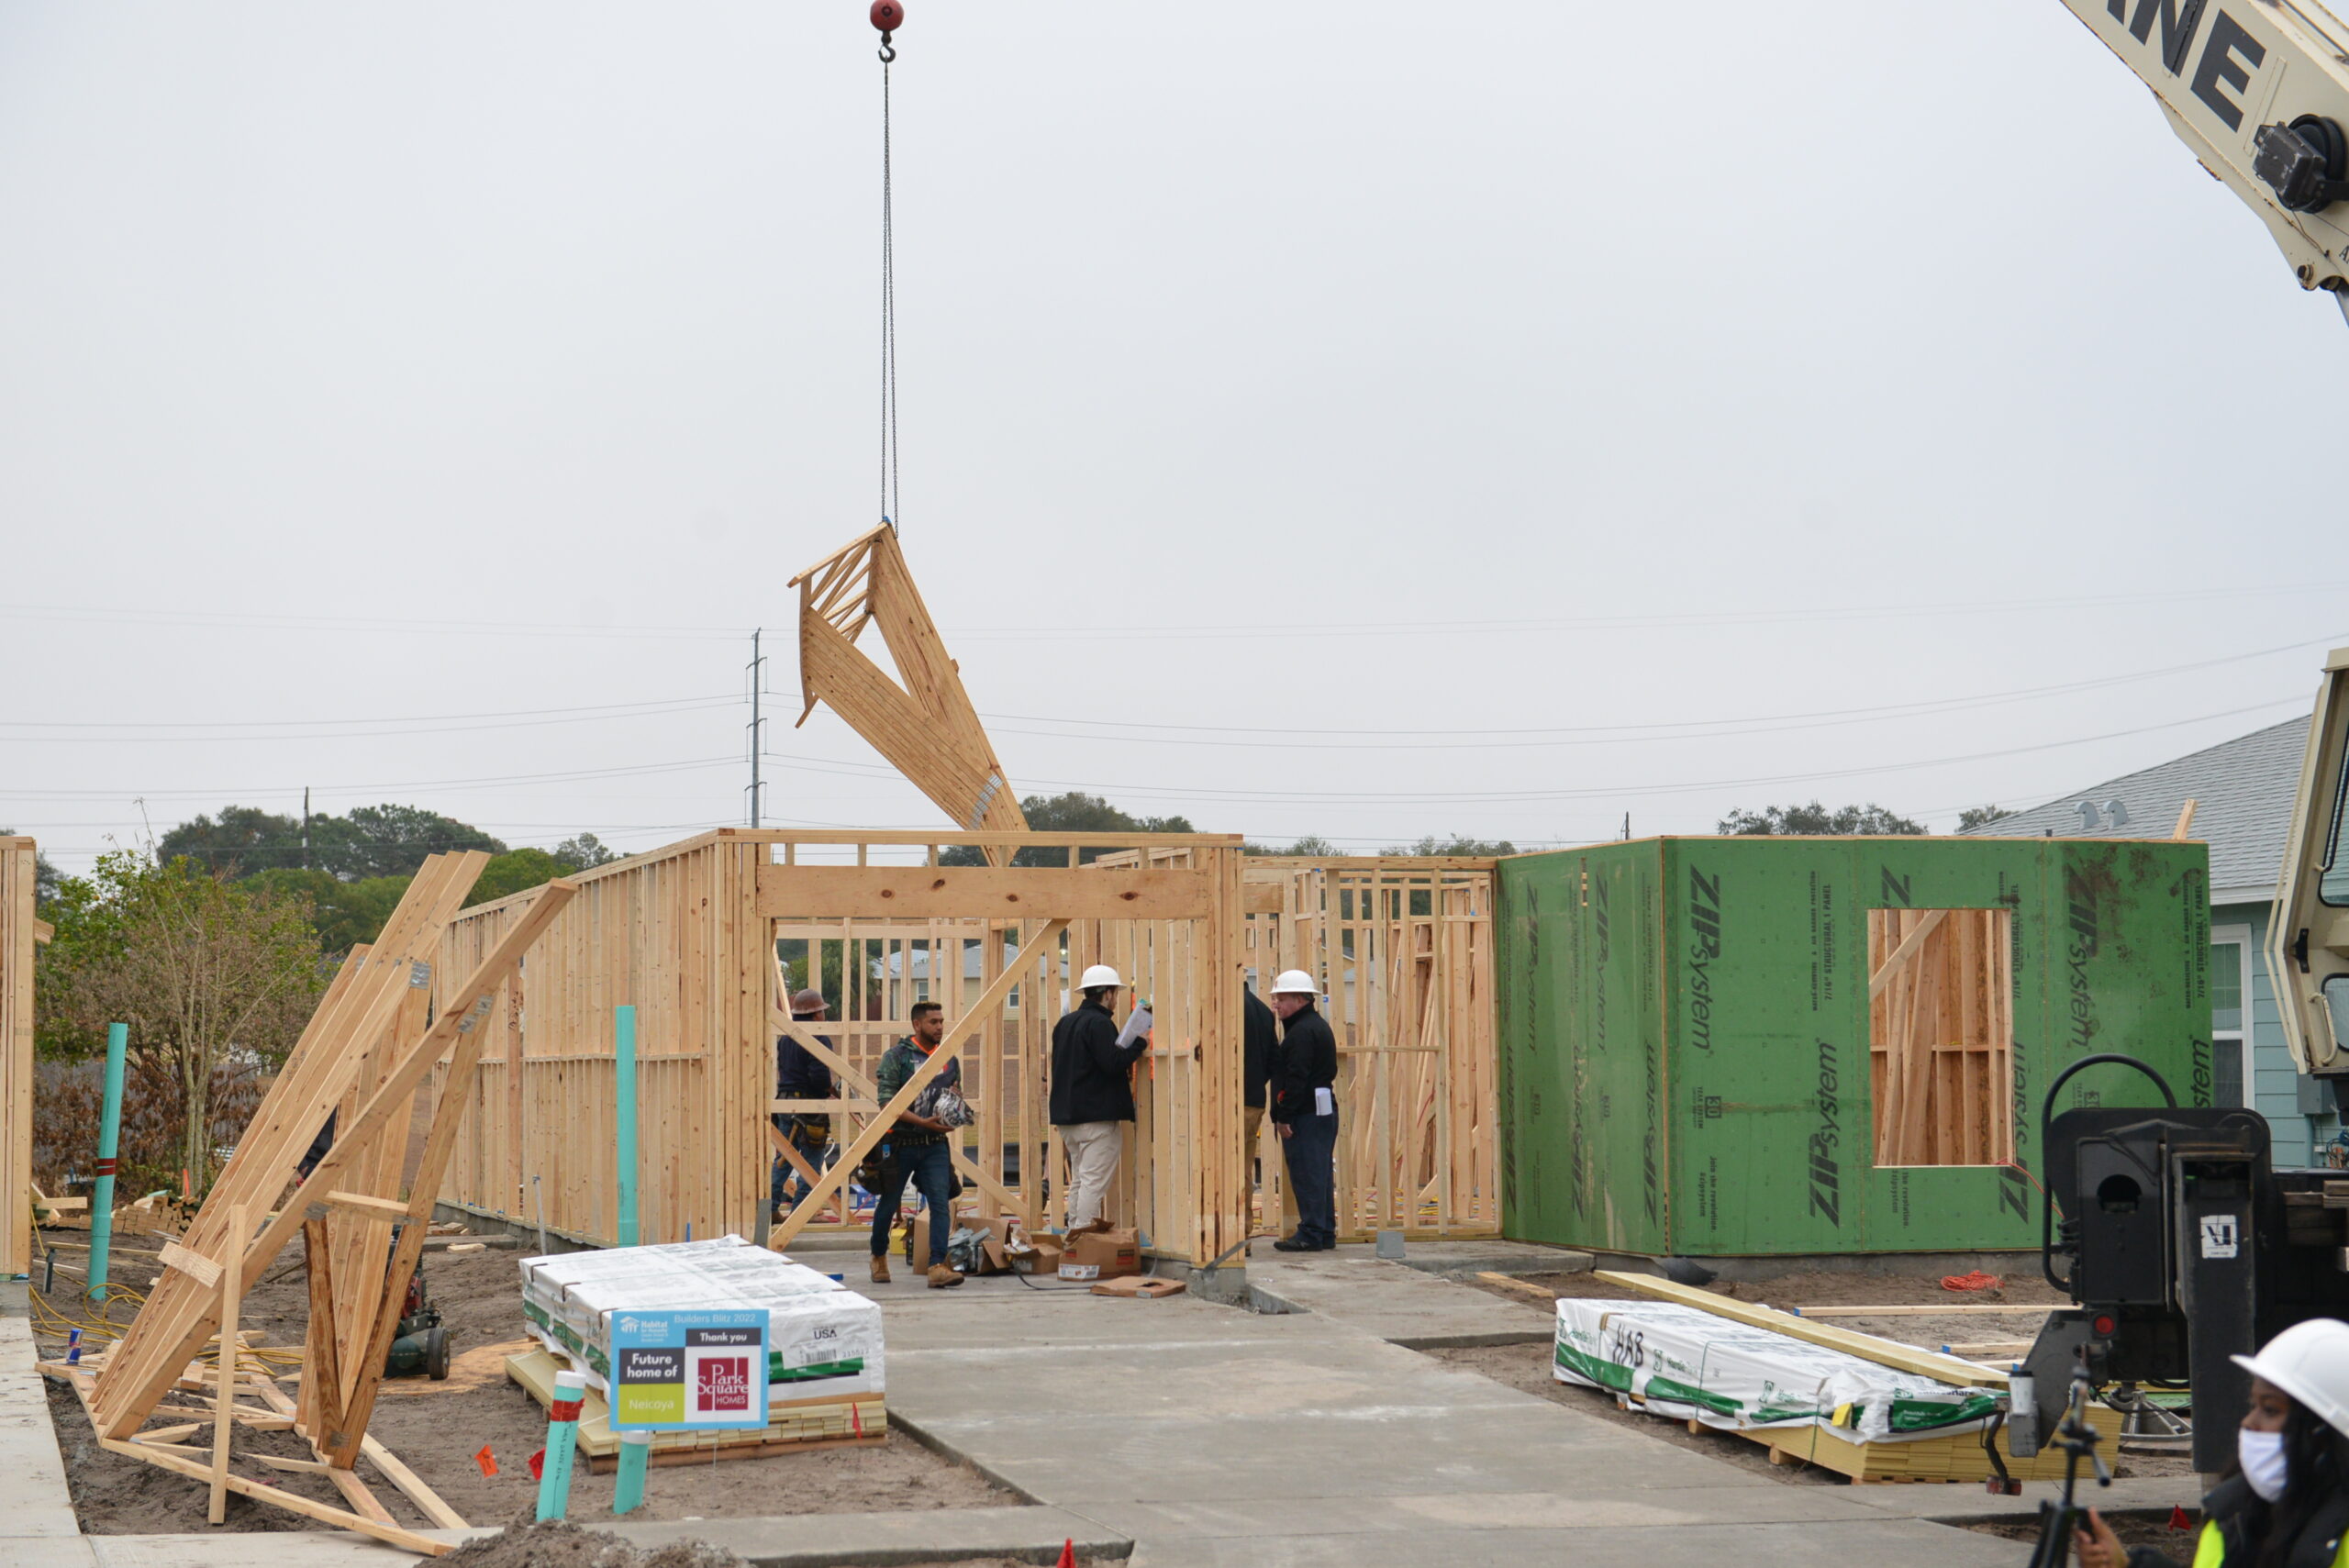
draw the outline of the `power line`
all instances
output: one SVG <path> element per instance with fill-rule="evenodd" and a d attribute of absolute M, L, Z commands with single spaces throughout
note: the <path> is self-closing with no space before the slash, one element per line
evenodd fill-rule
<path fill-rule="evenodd" d="M 435 734 L 453 734 L 668 716 L 740 706 L 740 698 L 728 697 L 675 704 L 672 706 L 565 717 L 525 718 L 489 718 L 487 722 L 434 724 L 389 728 L 295 733 L 141 735 L 0 735 L 0 743 L 17 745 L 42 744 L 92 745 L 123 743 L 137 744 L 307 742 Z"/>
<path fill-rule="evenodd" d="M 2110 676 L 2003 692 L 1874 706 L 1742 717 L 1636 724 L 1488 728 L 1297 728 L 1286 727 L 1174 725 L 1116 720 L 1064 720 L 1040 716 L 986 714 L 988 719 L 1063 725 L 1072 731 L 1142 729 L 1181 731 L 1198 734 L 1346 735 L 1461 738 L 1477 736 L 1591 736 L 1596 740 L 1467 742 L 1486 746 L 1613 743 L 1632 739 L 1708 739 L 1930 716 L 2090 691 L 2206 670 L 2330 644 L 2336 639 L 2349 639 L 2349 631 L 2212 659 Z M 1280 749 L 1457 749 L 1461 743 L 1449 740 L 1424 748 L 1379 742 L 1346 745 L 1268 741 L 1162 740 L 1151 736 L 1118 735 L 1120 742 L 1274 747 Z M 1003 729 L 996 732 L 1058 739 L 1090 739 L 1082 733 Z M 1689 731 L 1679 735 L 1656 734 L 1664 730 Z"/>
<path fill-rule="evenodd" d="M 2284 706 L 2305 706 L 2306 697 L 2292 696 L 2124 729 L 2035 744 L 1953 756 L 1803 773 L 1558 790 L 1471 792 L 1299 792 L 1236 790 L 1031 778 L 1026 782 L 1058 787 L 1117 794 L 1124 798 L 1275 804 L 1295 802 L 1420 804 L 1532 802 L 1693 793 L 1706 789 L 1761 787 L 1920 770 L 2041 752 L 2155 732 L 2215 719 L 2270 710 Z M 849 768 L 818 766 L 774 755 L 780 764 L 801 771 L 847 773 Z"/>
<path fill-rule="evenodd" d="M 318 794 L 358 795 L 381 791 L 511 787 L 604 778 L 641 776 L 740 764 L 739 756 L 726 756 L 677 762 L 640 764 L 612 768 L 469 778 L 317 785 Z M 0 790 L 0 799 L 30 800 L 95 800 L 132 798 L 294 798 L 299 792 L 286 785 L 153 789 Z"/>
<path fill-rule="evenodd" d="M 2321 583 L 2149 592 L 2143 594 L 1932 603 L 1903 606 L 1879 602 L 1859 606 L 1777 606 L 1774 608 L 1567 617 L 1408 621 L 1365 616 L 1346 623 L 1261 625 L 1255 624 L 1160 627 L 1120 625 L 1117 639 L 1273 639 L 1304 637 L 1368 637 L 1484 634 L 1556 630 L 1619 630 L 1890 619 L 2105 608 L 2341 592 L 2349 583 Z M 1091 628 L 945 628 L 957 640 L 1094 640 L 1101 634 Z"/>
<path fill-rule="evenodd" d="M 1410 621 L 1368 617 L 1347 622 L 1269 627 L 1259 625 L 1123 626 L 1119 639 L 1399 636 L 1686 628 L 2111 608 L 2342 592 L 2349 583 L 2326 582 L 2032 599 L 1981 600 L 1916 605 L 1782 606 L 1772 609 L 1549 618 Z M 736 640 L 751 634 L 751 625 L 610 625 L 291 615 L 34 604 L 0 604 L 0 620 L 338 632 L 360 628 L 373 632 L 603 639 Z M 974 640 L 1091 640 L 1100 634 L 1086 628 L 974 626 L 944 628 L 949 636 Z"/>
<path fill-rule="evenodd" d="M 578 623 L 540 623 L 470 620 L 427 620 L 346 616 L 282 615 L 31 604 L 0 604 L 0 620 L 145 625 L 247 629 L 341 632 L 362 628 L 372 632 L 497 637 L 551 637 L 610 639 L 731 640 L 748 631 L 706 626 L 616 626 Z"/>
<path fill-rule="evenodd" d="M 361 724 L 418 724 L 576 715 L 624 715 L 624 710 L 656 709 L 742 700 L 725 693 L 688 697 L 646 699 L 641 702 L 588 705 L 579 706 L 367 718 L 299 719 L 261 719 L 232 721 L 138 720 L 106 721 L 0 720 L 0 728 L 248 728 L 340 726 Z"/>

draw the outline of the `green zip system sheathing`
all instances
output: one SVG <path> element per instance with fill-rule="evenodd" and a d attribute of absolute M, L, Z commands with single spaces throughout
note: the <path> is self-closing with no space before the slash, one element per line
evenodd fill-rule
<path fill-rule="evenodd" d="M 2079 1056 L 2115 1050 L 2140 1056 L 2165 1076 L 2184 1104 L 2210 1103 L 2207 855 L 2202 843 L 2115 840 L 1753 838 L 1648 840 L 1501 860 L 1498 875 L 1501 1175 L 1505 1235 L 1533 1241 L 1653 1254 L 1766 1255 L 2027 1249 L 2039 1245 L 2039 1087 Z M 1889 908 L 2010 910 L 2015 1165 L 1876 1167 L 1873 1157 L 1866 910 Z M 2074 1078 L 2065 1104 L 2158 1105 L 2158 1091 L 2128 1069 L 2103 1065 Z"/>

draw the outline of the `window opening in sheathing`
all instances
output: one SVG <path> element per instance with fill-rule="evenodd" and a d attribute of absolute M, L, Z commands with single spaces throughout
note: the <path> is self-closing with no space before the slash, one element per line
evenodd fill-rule
<path fill-rule="evenodd" d="M 2005 909 L 1882 909 L 1868 910 L 1869 1005 L 1875 1161 L 1880 1166 L 2003 1165 L 2014 1160 L 2011 915 Z"/>

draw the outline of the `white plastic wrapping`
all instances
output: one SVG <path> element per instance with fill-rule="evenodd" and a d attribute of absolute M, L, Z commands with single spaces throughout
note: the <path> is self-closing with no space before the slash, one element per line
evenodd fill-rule
<path fill-rule="evenodd" d="M 1905 1440 L 1977 1429 L 2004 1406 L 2003 1396 L 1988 1389 L 1951 1385 L 1681 1305 L 1646 1300 L 1594 1300 L 1559 1299 L 1553 1371 L 1558 1380 L 1614 1391 L 1621 1402 L 1638 1401 L 1652 1412 L 1731 1429 L 1820 1425 L 1858 1441 Z"/>

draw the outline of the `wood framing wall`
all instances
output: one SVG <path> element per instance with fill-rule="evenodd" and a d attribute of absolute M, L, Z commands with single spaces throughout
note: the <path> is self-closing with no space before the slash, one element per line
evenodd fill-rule
<path fill-rule="evenodd" d="M 1161 1256 L 1207 1262 L 1280 1216 L 1278 1146 L 1265 1132 L 1258 1195 L 1241 1143 L 1242 977 L 1303 966 L 1326 980 L 1341 1047 L 1341 1229 L 1355 1236 L 1389 1225 L 1432 1235 L 1497 1233 L 1489 861 L 1246 858 L 1233 838 L 1189 835 L 1156 844 L 1147 866 L 1129 851 L 1081 864 L 1083 854 L 1131 842 L 1111 835 L 758 832 L 729 828 L 589 873 L 495 1007 L 442 1200 L 588 1242 L 608 1243 L 618 1231 L 613 1007 L 637 1006 L 642 1238 L 649 1242 L 724 1232 L 765 1235 L 774 1111 L 828 1113 L 844 1148 L 876 1117 L 871 1073 L 921 998 L 945 1003 L 968 1101 L 980 1119 L 958 1150 L 959 1171 L 980 1211 L 1053 1223 L 1063 1162 L 1045 1102 L 1051 1029 L 1067 1005 L 1071 976 L 1096 961 L 1111 963 L 1155 1006 L 1156 1030 L 1135 1078 L 1137 1114 L 1108 1208 Z M 843 1068 L 843 1098 L 807 1103 L 773 1098 L 774 1037 L 795 1028 L 783 1008 L 791 963 L 830 1001 L 831 1019 L 808 1032 Z M 510 918 L 511 900 L 467 911 L 450 927 L 442 971 L 462 973 Z M 940 850 L 961 843 L 1058 864 L 940 867 Z M 781 1233 L 861 1229 L 820 1200 Z"/>
<path fill-rule="evenodd" d="M 1427 1237 L 1497 1236 L 1500 1229 L 1492 914 L 1496 862 L 1489 857 L 1249 857 L 1241 863 L 1248 925 L 1242 951 L 1252 986 L 1262 995 L 1283 970 L 1302 969 L 1315 977 L 1340 1046 L 1337 1224 L 1342 1240 L 1364 1240 L 1383 1228 Z M 1280 1140 L 1267 1124 L 1252 1153 L 1259 1178 L 1258 1208 L 1264 1227 L 1291 1229 Z M 1180 864 L 1186 851 L 1153 848 L 1152 864 Z M 1131 854 L 1103 864 L 1136 862 Z"/>
<path fill-rule="evenodd" d="M 1251 862 L 1248 875 L 1280 891 L 1280 909 L 1252 911 L 1248 946 L 1262 989 L 1283 969 L 1302 968 L 1320 981 L 1340 1049 L 1337 1218 L 1341 1237 L 1358 1240 L 1384 1228 L 1435 1237 L 1497 1236 L 1500 1231 L 1492 913 L 1494 870 L 1490 860 L 1384 857 L 1304 862 L 1283 859 Z M 1263 1164 L 1277 1185 L 1278 1140 L 1265 1129 Z"/>
<path fill-rule="evenodd" d="M 1867 910 L 1869 1020 L 1875 1159 L 1877 1165 L 2004 1165 L 2013 1161 L 2013 914 L 2006 908 L 1954 909 L 1886 908 Z"/>
<path fill-rule="evenodd" d="M 496 1000 L 442 1197 L 447 1203 L 607 1245 L 617 1236 L 615 1006 L 636 1007 L 640 1143 L 640 1237 L 647 1242 L 752 1229 L 767 1193 L 764 1122 L 747 1108 L 772 1096 L 774 1068 L 767 1007 L 773 985 L 772 945 L 755 903 L 764 844 L 732 833 L 709 835 L 577 875 L 578 891 Z M 466 910 L 447 931 L 441 973 L 464 973 L 528 906 L 528 894 Z"/>
<path fill-rule="evenodd" d="M 35 911 L 37 847 L 30 837 L 0 836 L 0 1188 L 9 1206 L 0 1230 L 0 1279 L 28 1272 L 33 1256 L 31 1220 L 34 1042 L 33 1025 L 35 945 L 39 924 Z"/>

